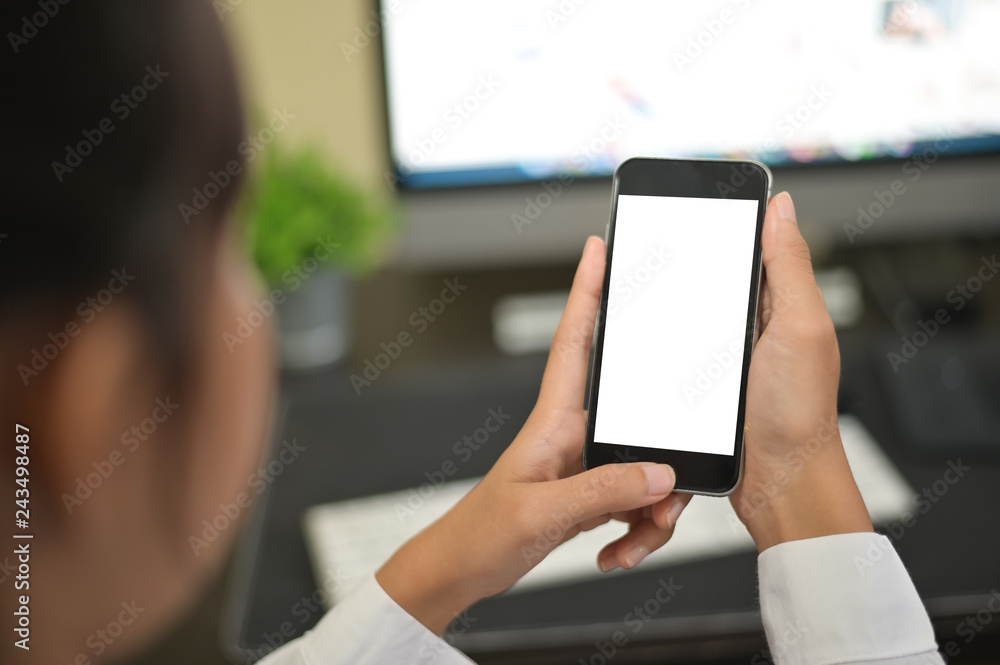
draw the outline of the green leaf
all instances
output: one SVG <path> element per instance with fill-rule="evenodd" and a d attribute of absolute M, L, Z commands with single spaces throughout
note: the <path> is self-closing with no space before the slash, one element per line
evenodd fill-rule
<path fill-rule="evenodd" d="M 390 206 L 384 201 L 366 193 L 348 179 L 331 169 L 317 150 L 309 148 L 293 150 L 273 142 L 263 152 L 261 164 L 244 203 L 244 213 L 248 222 L 248 237 L 252 254 L 259 269 L 270 284 L 280 285 L 282 276 L 310 257 L 314 257 L 321 240 L 336 245 L 331 258 L 323 262 L 324 266 L 359 273 L 372 269 L 396 225 Z"/>

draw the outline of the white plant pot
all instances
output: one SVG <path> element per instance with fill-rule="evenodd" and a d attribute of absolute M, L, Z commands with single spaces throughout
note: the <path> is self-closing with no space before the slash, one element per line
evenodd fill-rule
<path fill-rule="evenodd" d="M 347 275 L 336 270 L 322 269 L 315 272 L 296 289 L 286 291 L 286 300 L 278 306 L 279 349 L 282 366 L 287 369 L 301 370 L 325 367 L 343 358 L 349 349 L 352 320 L 352 283 Z"/>

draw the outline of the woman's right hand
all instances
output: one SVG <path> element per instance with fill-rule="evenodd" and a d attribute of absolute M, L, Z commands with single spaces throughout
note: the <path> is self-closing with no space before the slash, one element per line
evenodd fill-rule
<path fill-rule="evenodd" d="M 745 463 L 743 481 L 729 499 L 761 551 L 781 542 L 842 533 L 872 531 L 871 522 L 846 459 L 838 429 L 836 403 L 841 362 L 834 328 L 814 276 L 809 250 L 800 233 L 792 200 L 786 192 L 772 198 L 765 217 L 762 239 L 764 278 L 761 288 L 761 330 L 749 369 L 745 431 Z"/>
<path fill-rule="evenodd" d="M 605 266 L 605 246 L 598 237 L 588 239 L 563 315 L 554 337 L 536 405 L 523 428 L 483 480 L 448 513 L 404 545 L 375 575 L 380 585 L 404 609 L 431 630 L 441 634 L 456 615 L 475 602 L 510 587 L 561 543 L 614 519 L 630 523 L 628 533 L 604 546 L 595 565 L 606 571 L 618 566 L 631 568 L 670 539 L 678 516 L 690 499 L 690 495 L 672 493 L 676 478 L 670 466 L 648 462 L 612 464 L 584 471 L 582 464 L 587 418 L 583 407 L 592 334 L 600 303 Z"/>

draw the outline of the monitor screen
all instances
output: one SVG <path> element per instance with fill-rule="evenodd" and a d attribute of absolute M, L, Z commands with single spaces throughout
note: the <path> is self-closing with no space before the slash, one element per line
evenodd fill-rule
<path fill-rule="evenodd" d="M 792 0 L 717 0 L 706 2 L 651 0 L 506 0 L 486 3 L 463 0 L 384 0 L 381 11 L 391 156 L 399 185 L 410 189 L 606 175 L 631 156 L 751 158 L 775 165 L 906 157 L 927 149 L 951 153 L 996 151 L 1000 144 L 1000 0 L 849 0 L 821 4 Z"/>

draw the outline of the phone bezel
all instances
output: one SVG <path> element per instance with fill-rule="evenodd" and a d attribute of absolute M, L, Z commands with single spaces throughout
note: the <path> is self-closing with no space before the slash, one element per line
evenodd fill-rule
<path fill-rule="evenodd" d="M 595 323 L 594 344 L 590 370 L 589 409 L 583 464 L 588 469 L 611 463 L 647 461 L 671 464 L 677 473 L 677 492 L 723 496 L 732 492 L 738 485 L 743 466 L 746 389 L 750 362 L 757 335 L 758 306 L 762 267 L 761 237 L 764 216 L 770 195 L 771 173 L 764 164 L 746 160 L 720 160 L 632 158 L 622 163 L 614 173 L 611 212 L 607 230 L 606 265 L 599 312 Z M 723 455 L 595 442 L 594 437 L 596 411 L 599 400 L 599 383 L 604 341 L 604 326 L 609 296 L 618 200 L 620 194 L 756 200 L 759 204 L 755 230 L 754 253 L 749 289 L 746 331 L 733 455 Z M 737 173 L 745 177 L 741 184 L 736 177 Z"/>

